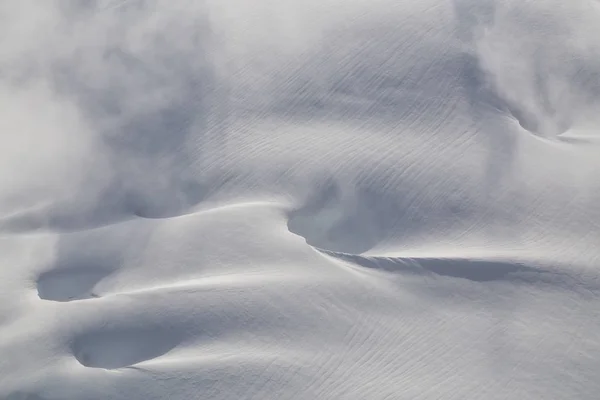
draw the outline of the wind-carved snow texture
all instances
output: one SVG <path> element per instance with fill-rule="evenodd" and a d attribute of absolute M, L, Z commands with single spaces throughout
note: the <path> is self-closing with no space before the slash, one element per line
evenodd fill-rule
<path fill-rule="evenodd" d="M 93 0 L 65 2 L 26 0 L 0 3 L 0 83 L 0 400 L 151 399 L 422 399 L 597 399 L 600 392 L 600 313 L 600 117 L 600 8 L 593 1 L 441 0 L 400 1 L 284 0 L 276 1 L 207 0 L 194 2 Z"/>

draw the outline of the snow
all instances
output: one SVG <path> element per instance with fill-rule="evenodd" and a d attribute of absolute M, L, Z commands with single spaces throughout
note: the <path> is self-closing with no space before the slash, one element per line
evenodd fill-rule
<path fill-rule="evenodd" d="M 596 0 L 518 0 L 348 0 L 60 1 L 0 1 L 0 277 L 0 400 L 294 399 L 596 399 L 600 390 L 600 166 L 600 8 Z"/>

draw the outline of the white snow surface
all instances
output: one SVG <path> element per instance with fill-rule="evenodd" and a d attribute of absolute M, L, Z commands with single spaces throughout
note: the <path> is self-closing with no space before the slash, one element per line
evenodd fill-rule
<path fill-rule="evenodd" d="M 467 400 L 598 399 L 600 395 L 600 38 L 600 2 L 592 0 L 122 0 L 0 0 L 0 400 L 283 399 Z"/>

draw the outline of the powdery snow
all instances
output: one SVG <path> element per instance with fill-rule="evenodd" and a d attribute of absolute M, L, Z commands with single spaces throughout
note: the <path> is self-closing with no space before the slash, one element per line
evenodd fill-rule
<path fill-rule="evenodd" d="M 465 400 L 598 399 L 600 388 L 600 89 L 600 6 L 593 0 L 344 0 L 62 1 L 0 1 L 0 273 L 0 400 L 283 399 Z"/>

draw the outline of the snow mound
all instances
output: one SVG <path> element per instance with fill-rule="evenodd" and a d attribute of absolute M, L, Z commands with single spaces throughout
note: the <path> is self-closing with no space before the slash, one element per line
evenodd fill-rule
<path fill-rule="evenodd" d="M 63 1 L 21 1 L 0 3 L 0 100 L 0 400 L 307 399 L 503 399 L 597 399 L 600 352 L 600 179 L 600 7 L 590 0 L 418 0 L 347 0 Z"/>

